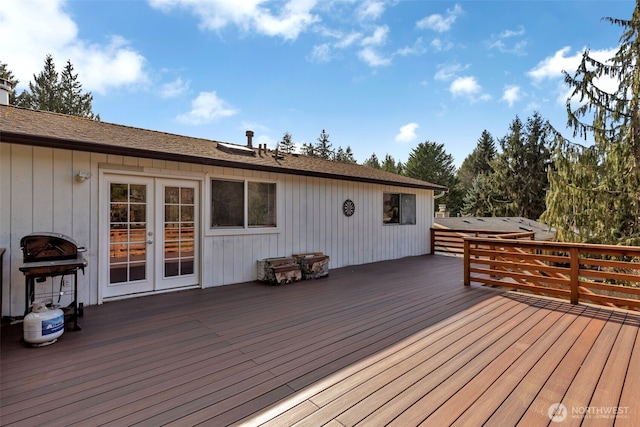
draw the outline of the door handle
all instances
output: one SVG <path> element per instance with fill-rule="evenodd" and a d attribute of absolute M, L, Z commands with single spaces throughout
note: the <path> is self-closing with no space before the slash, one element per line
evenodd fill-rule
<path fill-rule="evenodd" d="M 148 244 L 152 244 L 153 242 L 151 239 L 147 240 L 146 244 L 147 243 Z"/>

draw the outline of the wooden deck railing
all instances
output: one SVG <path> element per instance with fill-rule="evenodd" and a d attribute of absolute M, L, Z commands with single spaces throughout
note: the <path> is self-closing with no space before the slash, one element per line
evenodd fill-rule
<path fill-rule="evenodd" d="M 463 256 L 464 252 L 464 239 L 468 237 L 483 237 L 504 238 L 533 240 L 535 232 L 519 232 L 511 233 L 503 231 L 487 230 L 444 229 L 431 228 L 431 254 L 439 253 L 438 254 L 458 256 Z"/>
<path fill-rule="evenodd" d="M 464 285 L 470 285 L 473 281 L 486 285 L 513 288 L 537 294 L 565 298 L 576 304 L 581 301 L 614 307 L 636 310 L 640 310 L 640 247 L 563 243 L 539 241 L 529 241 L 505 238 L 483 238 L 469 237 L 464 239 L 463 247 L 464 257 Z"/>

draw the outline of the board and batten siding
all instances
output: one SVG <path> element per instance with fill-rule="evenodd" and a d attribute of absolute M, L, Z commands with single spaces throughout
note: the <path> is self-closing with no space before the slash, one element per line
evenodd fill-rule
<path fill-rule="evenodd" d="M 433 191 L 375 184 L 159 160 L 0 143 L 0 246 L 7 249 L 4 257 L 2 316 L 20 316 L 24 309 L 24 277 L 18 269 L 22 262 L 20 238 L 32 232 L 49 231 L 69 235 L 87 249 L 88 266 L 83 274 L 79 273 L 78 301 L 88 305 L 99 303 L 99 207 L 100 203 L 99 184 L 101 173 L 135 174 L 152 177 L 193 179 L 202 181 L 200 215 L 201 279 L 203 287 L 217 286 L 256 280 L 256 262 L 261 259 L 308 252 L 322 252 L 330 256 L 329 269 L 425 254 L 430 251 L 429 230 L 433 225 Z M 209 185 L 211 178 L 260 180 L 277 183 L 277 228 L 244 231 L 210 229 L 210 198 Z M 385 192 L 416 194 L 416 225 L 384 225 L 382 221 L 383 196 Z M 347 199 L 353 200 L 356 206 L 354 216 L 346 217 L 342 212 L 342 204 Z M 81 170 L 91 172 L 91 178 L 84 182 L 75 181 L 75 175 Z M 59 280 L 55 278 L 37 286 L 57 289 Z"/>

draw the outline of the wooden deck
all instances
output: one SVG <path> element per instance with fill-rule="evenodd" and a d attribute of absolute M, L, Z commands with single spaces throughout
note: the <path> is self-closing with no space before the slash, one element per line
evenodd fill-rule
<path fill-rule="evenodd" d="M 329 277 L 283 286 L 268 286 L 258 282 L 120 301 L 85 308 L 81 332 L 66 331 L 55 345 L 31 349 L 20 342 L 21 325 L 2 325 L 0 422 L 3 426 L 196 425 L 220 426 L 233 424 L 286 426 L 415 425 L 550 425 L 548 410 L 553 403 L 561 403 L 567 408 L 565 421 L 556 425 L 637 425 L 640 421 L 640 318 L 637 314 L 464 285 L 461 258 L 426 256 L 332 270 Z"/>

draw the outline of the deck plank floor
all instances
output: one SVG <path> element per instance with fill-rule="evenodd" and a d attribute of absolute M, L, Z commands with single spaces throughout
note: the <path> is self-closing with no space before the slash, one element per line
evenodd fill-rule
<path fill-rule="evenodd" d="M 256 282 L 125 300 L 87 307 L 80 321 L 83 331 L 66 331 L 56 344 L 32 349 L 21 342 L 21 325 L 3 325 L 0 355 L 0 424 L 4 426 L 251 425 L 279 426 L 478 425 L 551 425 L 548 410 L 552 404 L 562 403 L 567 409 L 566 425 L 590 425 L 631 426 L 640 424 L 640 316 L 634 313 L 584 305 L 572 305 L 557 300 L 462 285 L 462 260 L 450 257 L 424 256 L 332 270 L 329 277 L 282 286 L 271 286 Z"/>

